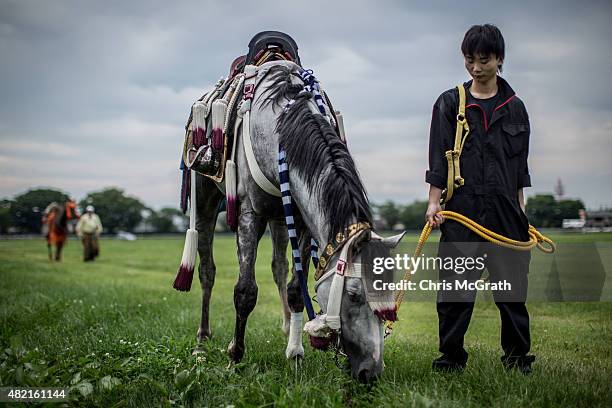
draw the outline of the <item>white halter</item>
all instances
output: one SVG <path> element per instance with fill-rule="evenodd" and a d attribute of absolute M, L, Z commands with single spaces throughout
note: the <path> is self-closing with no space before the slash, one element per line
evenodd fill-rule
<path fill-rule="evenodd" d="M 355 239 L 362 234 L 358 232 L 345 243 L 335 267 L 327 271 L 315 284 L 315 291 L 322 282 L 333 276 L 333 280 L 331 284 L 327 305 L 327 313 L 318 315 L 316 318 L 308 322 L 304 326 L 304 331 L 315 337 L 327 337 L 331 331 L 339 331 L 341 327 L 340 313 L 345 277 L 350 277 L 361 278 L 361 263 L 347 263 L 348 254 Z"/>

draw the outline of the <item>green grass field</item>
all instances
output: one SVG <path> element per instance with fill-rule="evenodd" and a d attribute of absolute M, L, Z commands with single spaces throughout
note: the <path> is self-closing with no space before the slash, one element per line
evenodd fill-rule
<path fill-rule="evenodd" d="M 464 374 L 441 374 L 430 371 L 431 362 L 437 355 L 437 319 L 434 302 L 405 303 L 393 336 L 387 341 L 385 351 L 386 372 L 376 386 L 360 386 L 335 365 L 332 354 L 315 351 L 305 344 L 306 357 L 297 368 L 283 357 L 286 341 L 281 331 L 280 305 L 270 269 L 270 240 L 266 237 L 260 246 L 257 273 L 260 298 L 249 321 L 246 340 L 247 350 L 243 363 L 229 366 L 226 351 L 234 326 L 233 286 L 238 275 L 234 237 L 218 236 L 215 241 L 217 276 L 211 307 L 212 340 L 207 343 L 207 353 L 191 357 L 199 318 L 201 292 L 196 277 L 191 293 L 174 292 L 171 285 L 182 251 L 182 239 L 143 239 L 133 242 L 102 240 L 100 260 L 86 264 L 81 261 L 80 243 L 71 240 L 60 263 L 48 262 L 44 240 L 0 241 L 0 342 L 3 350 L 0 359 L 0 386 L 72 387 L 68 405 L 115 406 L 418 406 L 612 406 L 612 303 L 529 303 L 532 322 L 532 351 L 538 358 L 530 376 L 505 371 L 500 364 L 499 317 L 494 303 L 478 302 L 466 340 L 470 360 Z M 553 236 L 558 242 L 612 240 L 611 234 Z M 411 236 L 407 245 L 411 248 L 417 236 Z"/>

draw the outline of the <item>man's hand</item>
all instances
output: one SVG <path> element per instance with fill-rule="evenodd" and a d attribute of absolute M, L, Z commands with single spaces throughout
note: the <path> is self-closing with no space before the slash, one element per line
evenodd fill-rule
<path fill-rule="evenodd" d="M 444 217 L 440 214 L 438 214 L 442 209 L 440 202 L 442 191 L 440 188 L 430 185 L 429 196 L 429 202 L 425 216 L 426 219 L 433 228 L 437 228 L 441 224 L 444 222 Z"/>
<path fill-rule="evenodd" d="M 524 197 L 524 193 L 523 188 L 519 189 L 518 190 L 518 198 L 520 207 L 524 214 L 525 213 L 526 215 L 525 201 Z"/>
<path fill-rule="evenodd" d="M 441 224 L 444 222 L 444 217 L 440 214 L 438 214 L 442 209 L 439 202 L 429 203 L 426 213 L 425 218 L 433 228 L 437 228 Z"/>

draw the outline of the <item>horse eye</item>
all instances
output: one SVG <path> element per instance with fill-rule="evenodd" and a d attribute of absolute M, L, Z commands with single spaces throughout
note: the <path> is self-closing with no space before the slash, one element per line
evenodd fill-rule
<path fill-rule="evenodd" d="M 362 301 L 362 297 L 360 293 L 357 292 L 347 291 L 348 296 L 350 301 L 354 303 L 358 303 Z"/>

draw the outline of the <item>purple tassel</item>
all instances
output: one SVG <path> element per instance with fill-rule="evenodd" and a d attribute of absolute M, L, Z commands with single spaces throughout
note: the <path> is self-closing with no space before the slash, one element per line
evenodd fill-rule
<path fill-rule="evenodd" d="M 217 152 L 221 152 L 224 146 L 223 139 L 223 130 L 225 119 L 226 112 L 227 108 L 227 103 L 224 99 L 220 99 L 213 102 L 212 109 L 212 117 L 211 121 L 212 129 L 212 146 L 213 150 Z"/>
<path fill-rule="evenodd" d="M 237 216 L 237 200 L 235 196 L 231 195 L 226 195 L 226 220 L 229 227 L 232 232 L 236 232 L 237 228 L 238 221 Z"/>
<path fill-rule="evenodd" d="M 331 337 L 321 337 L 309 336 L 311 346 L 315 349 L 326 351 L 329 349 L 331 342 Z"/>
<path fill-rule="evenodd" d="M 196 195 L 196 173 L 190 170 L 190 182 L 191 186 L 190 191 L 190 198 L 191 204 L 190 223 L 189 228 L 187 231 L 180 266 L 172 286 L 179 291 L 189 291 L 193 280 L 193 275 L 196 263 L 198 243 L 198 232 L 196 228 L 196 211 L 195 207 Z"/>
<path fill-rule="evenodd" d="M 394 306 L 393 308 L 388 308 L 380 310 L 376 310 L 375 309 L 374 314 L 384 321 L 393 321 L 393 322 L 397 321 L 397 310 Z"/>
<path fill-rule="evenodd" d="M 182 173 L 181 197 L 181 209 L 184 215 L 187 211 L 188 207 L 188 203 L 190 188 L 190 170 L 184 169 Z"/>
<path fill-rule="evenodd" d="M 309 336 L 310 343 L 313 348 L 324 351 L 327 351 L 330 347 L 332 343 L 337 341 L 338 337 L 337 332 L 332 332 L 326 337 L 317 337 L 310 335 Z"/>
<path fill-rule="evenodd" d="M 205 141 L 205 131 L 202 127 L 198 127 L 193 134 L 193 144 L 196 149 L 197 149 L 203 145 Z"/>
<path fill-rule="evenodd" d="M 194 266 L 190 267 L 186 265 L 181 264 L 178 272 L 176 276 L 172 287 L 179 291 L 186 291 L 184 292 L 190 291 L 192 284 L 194 272 Z"/>
<path fill-rule="evenodd" d="M 236 173 L 236 166 L 232 159 L 228 159 L 226 165 L 225 171 L 226 191 L 226 220 L 231 231 L 236 232 L 238 223 L 237 214 L 237 194 L 236 190 L 237 186 Z"/>
<path fill-rule="evenodd" d="M 220 152 L 223 148 L 223 133 L 222 129 L 218 128 L 213 128 L 212 143 L 213 150 Z"/>

